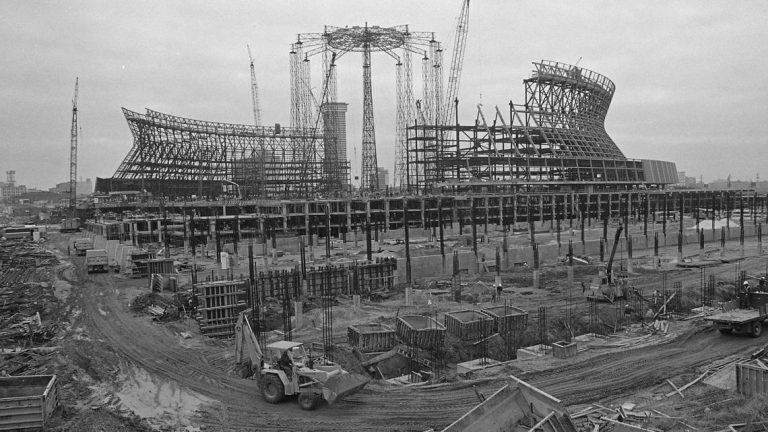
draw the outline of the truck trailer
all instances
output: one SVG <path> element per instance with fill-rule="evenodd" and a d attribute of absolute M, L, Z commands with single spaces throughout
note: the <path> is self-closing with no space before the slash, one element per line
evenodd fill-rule
<path fill-rule="evenodd" d="M 107 272 L 109 267 L 108 266 L 108 258 L 107 251 L 103 249 L 91 249 L 86 251 L 85 260 L 85 264 L 87 273 L 102 272 Z"/>

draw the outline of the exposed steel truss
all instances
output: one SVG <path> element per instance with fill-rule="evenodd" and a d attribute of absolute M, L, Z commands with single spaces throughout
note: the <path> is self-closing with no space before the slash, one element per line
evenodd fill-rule
<path fill-rule="evenodd" d="M 487 117 L 479 105 L 474 126 L 418 124 L 408 128 L 408 187 L 415 192 L 425 192 L 436 186 L 452 186 L 456 188 L 494 184 L 514 187 L 535 185 L 553 188 L 557 185 L 630 185 L 643 183 L 642 161 L 626 158 L 606 132 L 604 122 L 615 88 L 614 83 L 603 75 L 571 65 L 549 61 L 534 63 L 535 68 L 530 78 L 524 80 L 525 92 L 525 105 L 511 103 L 505 117 L 497 106 L 492 117 Z"/>
<path fill-rule="evenodd" d="M 112 179 L 105 179 L 97 188 L 103 192 L 110 190 L 145 190 L 155 194 L 173 197 L 196 195 L 201 196 L 217 196 L 223 193 L 230 193 L 245 198 L 281 198 L 308 197 L 326 193 L 330 189 L 323 171 L 322 153 L 323 149 L 322 131 L 316 135 L 312 130 L 219 123 L 178 117 L 149 110 L 142 114 L 125 109 L 123 111 L 134 138 L 133 145 Z"/>

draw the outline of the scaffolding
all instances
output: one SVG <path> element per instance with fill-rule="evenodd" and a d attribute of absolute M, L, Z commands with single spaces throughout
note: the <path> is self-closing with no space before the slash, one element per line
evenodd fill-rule
<path fill-rule="evenodd" d="M 524 80 L 525 102 L 522 106 L 511 102 L 506 117 L 497 106 L 493 117 L 488 117 L 479 104 L 474 125 L 449 125 L 430 123 L 426 118 L 407 127 L 407 152 L 408 190 L 417 193 L 426 193 L 435 188 L 446 187 L 456 190 L 493 186 L 509 191 L 540 190 L 556 190 L 564 185 L 575 186 L 589 184 L 593 187 L 622 185 L 631 186 L 644 182 L 643 161 L 626 158 L 606 132 L 604 122 L 615 88 L 614 82 L 595 72 L 562 63 L 543 60 L 533 63 L 534 69 L 530 77 Z M 427 105 L 426 112 L 433 110 Z"/>
<path fill-rule="evenodd" d="M 326 103 L 336 103 L 337 84 L 335 64 L 330 60 L 333 56 L 337 59 L 350 52 L 360 52 L 363 56 L 363 108 L 361 178 L 361 190 L 374 191 L 385 186 L 378 184 L 377 170 L 378 166 L 372 89 L 371 56 L 373 52 L 384 52 L 396 62 L 396 92 L 397 96 L 395 166 L 394 178 L 398 185 L 405 184 L 405 128 L 414 118 L 414 102 L 412 62 L 412 54 L 423 55 L 424 99 L 431 109 L 427 117 L 433 122 L 441 115 L 442 97 L 442 48 L 432 32 L 411 32 L 407 25 L 389 27 L 371 26 L 366 25 L 341 27 L 325 26 L 323 33 L 299 33 L 295 42 L 291 44 L 290 56 L 291 86 L 291 126 L 300 128 L 312 126 L 319 111 Z M 323 67 L 323 96 L 312 94 L 310 70 L 311 57 L 322 53 Z M 320 120 L 326 121 L 324 114 Z"/>
<path fill-rule="evenodd" d="M 161 113 L 147 109 L 145 115 L 122 108 L 134 139 L 133 146 L 111 179 L 98 179 L 97 190 L 104 192 L 132 190 L 147 191 L 159 196 L 176 197 L 203 196 L 216 197 L 229 194 L 241 198 L 259 198 L 278 199 L 314 196 L 336 190 L 339 183 L 348 183 L 349 167 L 345 161 L 337 161 L 332 176 L 327 176 L 324 134 L 316 133 L 314 129 L 303 129 L 232 124 L 195 120 Z"/>

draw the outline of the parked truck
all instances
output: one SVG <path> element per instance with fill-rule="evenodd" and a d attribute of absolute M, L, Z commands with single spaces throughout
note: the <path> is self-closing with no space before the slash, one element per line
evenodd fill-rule
<path fill-rule="evenodd" d="M 94 248 L 94 244 L 93 239 L 89 238 L 79 238 L 74 241 L 73 246 L 75 251 L 78 256 L 86 256 L 86 251 Z"/>
<path fill-rule="evenodd" d="M 108 263 L 108 257 L 106 249 L 90 249 L 86 251 L 85 258 L 85 264 L 87 273 L 102 272 L 107 272 L 109 268 Z"/>
<path fill-rule="evenodd" d="M 740 307 L 724 311 L 704 318 L 712 322 L 714 327 L 718 329 L 722 334 L 739 333 L 747 333 L 752 337 L 758 337 L 762 334 L 764 321 L 768 320 L 768 292 L 751 292 L 745 290 L 739 293 L 739 299 L 732 302 L 730 307 L 738 303 Z"/>

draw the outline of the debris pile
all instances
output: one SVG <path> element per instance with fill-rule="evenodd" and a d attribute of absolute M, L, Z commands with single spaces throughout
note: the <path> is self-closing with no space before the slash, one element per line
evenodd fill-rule
<path fill-rule="evenodd" d="M 57 329 L 56 322 L 46 322 L 46 318 L 51 311 L 51 305 L 57 302 L 52 285 L 53 274 L 52 267 L 58 263 L 58 259 L 50 252 L 45 250 L 38 244 L 19 240 L 0 241 L 0 347 L 12 347 L 20 345 L 41 344 L 53 338 Z"/>

